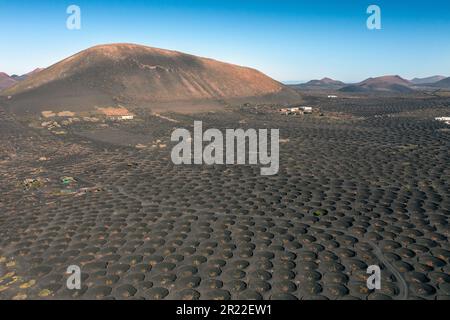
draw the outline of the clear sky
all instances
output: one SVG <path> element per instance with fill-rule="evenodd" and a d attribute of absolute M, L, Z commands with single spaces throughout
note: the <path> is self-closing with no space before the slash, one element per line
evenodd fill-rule
<path fill-rule="evenodd" d="M 403 0 L 345 0 L 337 1 L 315 0 L 163 0 L 156 1 L 82 0 L 61 1 L 41 0 L 0 0 L 0 70 L 12 74 L 21 74 L 38 67 L 46 67 L 66 57 L 93 45 L 118 42 L 128 42 L 175 50 L 256 68 L 280 81 L 319 79 L 326 76 L 349 82 L 359 81 L 371 76 L 398 74 L 406 78 L 421 77 L 437 74 L 450 75 L 450 0 L 409 1 Z M 81 8 L 82 30 L 70 30 L 66 29 L 67 7 L 74 4 Z M 377 4 L 381 7 L 382 30 L 367 30 L 367 6 Z"/>

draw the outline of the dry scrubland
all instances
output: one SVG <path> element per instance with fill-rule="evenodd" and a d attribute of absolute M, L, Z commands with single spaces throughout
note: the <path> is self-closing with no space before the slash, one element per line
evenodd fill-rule
<path fill-rule="evenodd" d="M 104 124 L 81 122 L 68 125 L 60 136 L 44 128 L 30 127 L 28 122 L 13 116 L 0 108 L 0 299 L 116 298 L 175 299 L 446 299 L 450 298 L 450 257 L 448 220 L 450 212 L 449 159 L 450 132 L 444 124 L 433 121 L 433 117 L 450 113 L 450 100 L 443 98 L 370 98 L 325 101 L 315 100 L 326 116 L 288 117 L 273 113 L 270 107 L 260 108 L 247 107 L 213 113 L 153 115 L 137 112 L 137 121 Z M 170 160 L 170 135 L 174 127 L 190 127 L 195 120 L 202 120 L 205 126 L 217 128 L 279 128 L 282 140 L 280 148 L 280 174 L 272 177 L 260 177 L 258 166 L 174 166 Z M 65 269 L 72 264 L 80 265 L 83 272 L 82 291 L 67 291 Z M 382 265 L 382 290 L 369 292 L 365 284 L 367 265 Z"/>

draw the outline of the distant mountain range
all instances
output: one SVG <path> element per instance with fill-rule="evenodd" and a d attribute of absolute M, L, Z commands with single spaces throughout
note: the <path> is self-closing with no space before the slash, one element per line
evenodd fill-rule
<path fill-rule="evenodd" d="M 359 83 L 343 87 L 338 91 L 351 93 L 354 92 L 356 93 L 361 92 L 387 92 L 406 93 L 413 92 L 412 83 L 409 81 L 404 79 L 397 75 L 392 76 L 385 76 L 367 79 Z"/>
<path fill-rule="evenodd" d="M 0 91 L 1 91 L 10 87 L 14 86 L 17 82 L 16 80 L 11 77 L 7 74 L 2 72 L 0 72 Z"/>
<path fill-rule="evenodd" d="M 434 76 L 423 78 L 415 78 L 411 80 L 412 83 L 416 85 L 420 85 L 433 84 L 438 82 L 446 78 L 445 76 L 437 75 L 435 76 Z"/>
<path fill-rule="evenodd" d="M 36 68 L 36 69 L 28 73 L 21 75 L 17 75 L 15 74 L 10 77 L 18 82 L 26 80 L 26 79 L 34 74 L 35 74 L 43 70 L 42 68 Z"/>
<path fill-rule="evenodd" d="M 450 89 L 450 79 L 439 75 L 423 78 L 416 78 L 409 80 L 403 78 L 397 75 L 389 75 L 373 78 L 369 78 L 359 83 L 353 84 L 347 84 L 341 81 L 330 79 L 332 78 L 324 78 L 320 80 L 314 80 L 301 84 L 290 85 L 297 90 L 305 90 L 318 91 L 322 90 L 331 91 L 337 91 L 351 93 L 369 93 L 373 92 L 398 93 L 409 93 L 417 91 L 431 89 L 435 88 Z"/>
<path fill-rule="evenodd" d="M 345 85 L 345 83 L 337 80 L 334 80 L 330 78 L 324 78 L 320 80 L 312 80 L 305 84 L 313 86 L 316 85 Z"/>
<path fill-rule="evenodd" d="M 306 83 L 302 84 L 297 84 L 291 86 L 297 89 L 314 90 L 338 90 L 346 86 L 347 85 L 343 82 L 329 78 L 324 78 L 320 80 L 312 80 Z"/>
<path fill-rule="evenodd" d="M 21 75 L 17 75 L 15 74 L 10 76 L 4 72 L 0 72 L 0 91 L 7 89 L 15 85 L 19 82 L 26 80 L 30 76 L 39 72 L 44 69 L 42 69 L 38 68 L 28 73 Z"/>
<path fill-rule="evenodd" d="M 374 78 L 370 78 L 360 83 L 343 87 L 338 91 L 345 92 L 377 92 L 400 93 L 408 93 L 418 91 L 422 91 L 436 88 L 437 89 L 450 89 L 450 77 L 447 78 L 443 76 L 435 76 L 424 78 L 416 78 L 411 80 L 407 80 L 397 75 L 393 76 L 385 76 Z"/>
<path fill-rule="evenodd" d="M 449 78 L 445 78 L 437 82 L 430 85 L 431 86 L 437 88 L 446 89 L 450 89 L 450 76 Z"/>
<path fill-rule="evenodd" d="M 171 51 L 127 44 L 116 44 L 93 47 L 46 69 L 36 69 L 24 75 L 10 75 L 0 72 L 0 90 L 5 95 L 16 95 L 18 99 L 22 97 L 28 103 L 31 96 L 34 103 L 43 99 L 43 105 L 61 99 L 66 101 L 76 87 L 79 91 L 70 101 L 81 99 L 83 104 L 95 104 L 102 99 L 111 103 L 120 96 L 120 100 L 147 102 L 151 97 L 151 101 L 162 101 L 204 99 L 214 99 L 261 96 L 274 93 L 282 93 L 292 97 L 292 88 L 298 91 L 336 91 L 350 93 L 409 93 L 417 91 L 440 89 L 450 90 L 450 77 L 439 75 L 408 80 L 396 75 L 391 75 L 369 78 L 359 83 L 349 84 L 326 77 L 319 80 L 312 80 L 306 83 L 284 86 L 255 70 Z M 110 72 L 115 69 L 115 76 Z"/>

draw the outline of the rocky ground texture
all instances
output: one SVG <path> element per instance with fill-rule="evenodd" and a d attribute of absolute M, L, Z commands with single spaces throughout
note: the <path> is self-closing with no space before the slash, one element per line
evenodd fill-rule
<path fill-rule="evenodd" d="M 446 116 L 450 111 L 450 100 L 435 98 L 416 100 L 385 98 L 322 102 L 320 106 L 325 116 L 288 117 L 252 108 L 193 115 L 169 115 L 172 122 L 160 117 L 148 117 L 125 124 L 109 124 L 117 131 L 125 131 L 124 140 L 132 135 L 149 137 L 154 143 L 143 142 L 138 148 L 119 141 L 95 140 L 95 135 L 85 135 L 86 130 L 94 130 L 98 124 L 75 124 L 63 135 L 55 135 L 45 129 L 32 128 L 0 107 L 0 299 L 377 299 L 450 299 L 450 230 L 448 222 L 450 214 L 450 127 L 433 120 L 434 116 Z M 170 159 L 170 135 L 174 127 L 190 128 L 195 120 L 202 120 L 205 127 L 224 128 L 280 128 L 280 174 L 270 177 L 261 177 L 259 166 L 174 166 Z M 82 271 L 82 289 L 71 291 L 66 288 L 67 267 L 78 264 Z M 369 265 L 379 265 L 382 270 L 381 290 L 369 290 L 366 285 Z"/>

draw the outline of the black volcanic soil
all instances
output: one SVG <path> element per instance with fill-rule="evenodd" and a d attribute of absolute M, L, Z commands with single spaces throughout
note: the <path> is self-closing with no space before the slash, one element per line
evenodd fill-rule
<path fill-rule="evenodd" d="M 320 100 L 324 116 L 290 117 L 278 115 L 269 108 L 241 108 L 234 111 L 193 115 L 168 114 L 177 123 L 150 115 L 129 123 L 108 124 L 110 129 L 126 132 L 123 142 L 134 136 L 149 136 L 154 143 L 143 149 L 127 147 L 115 138 L 108 141 L 79 136 L 79 132 L 96 132 L 100 125 L 81 123 L 66 128 L 67 135 L 58 136 L 45 129 L 34 129 L 0 108 L 0 299 L 11 299 L 362 299 L 450 299 L 450 255 L 448 218 L 450 214 L 449 171 L 450 129 L 444 124 L 432 120 L 434 116 L 449 115 L 450 99 L 381 99 Z M 174 127 L 190 127 L 194 120 L 204 120 L 204 127 L 227 128 L 279 128 L 281 133 L 280 174 L 272 177 L 261 177 L 258 166 L 174 166 L 170 160 L 170 134 Z M 366 286 L 366 266 L 375 264 L 382 266 L 382 290 L 370 292 Z M 70 291 L 65 287 L 67 266 L 77 264 L 83 271 L 81 291 Z M 76 180 L 64 186 L 59 180 L 66 175 Z M 38 182 L 26 187 L 22 181 L 34 177 Z"/>

